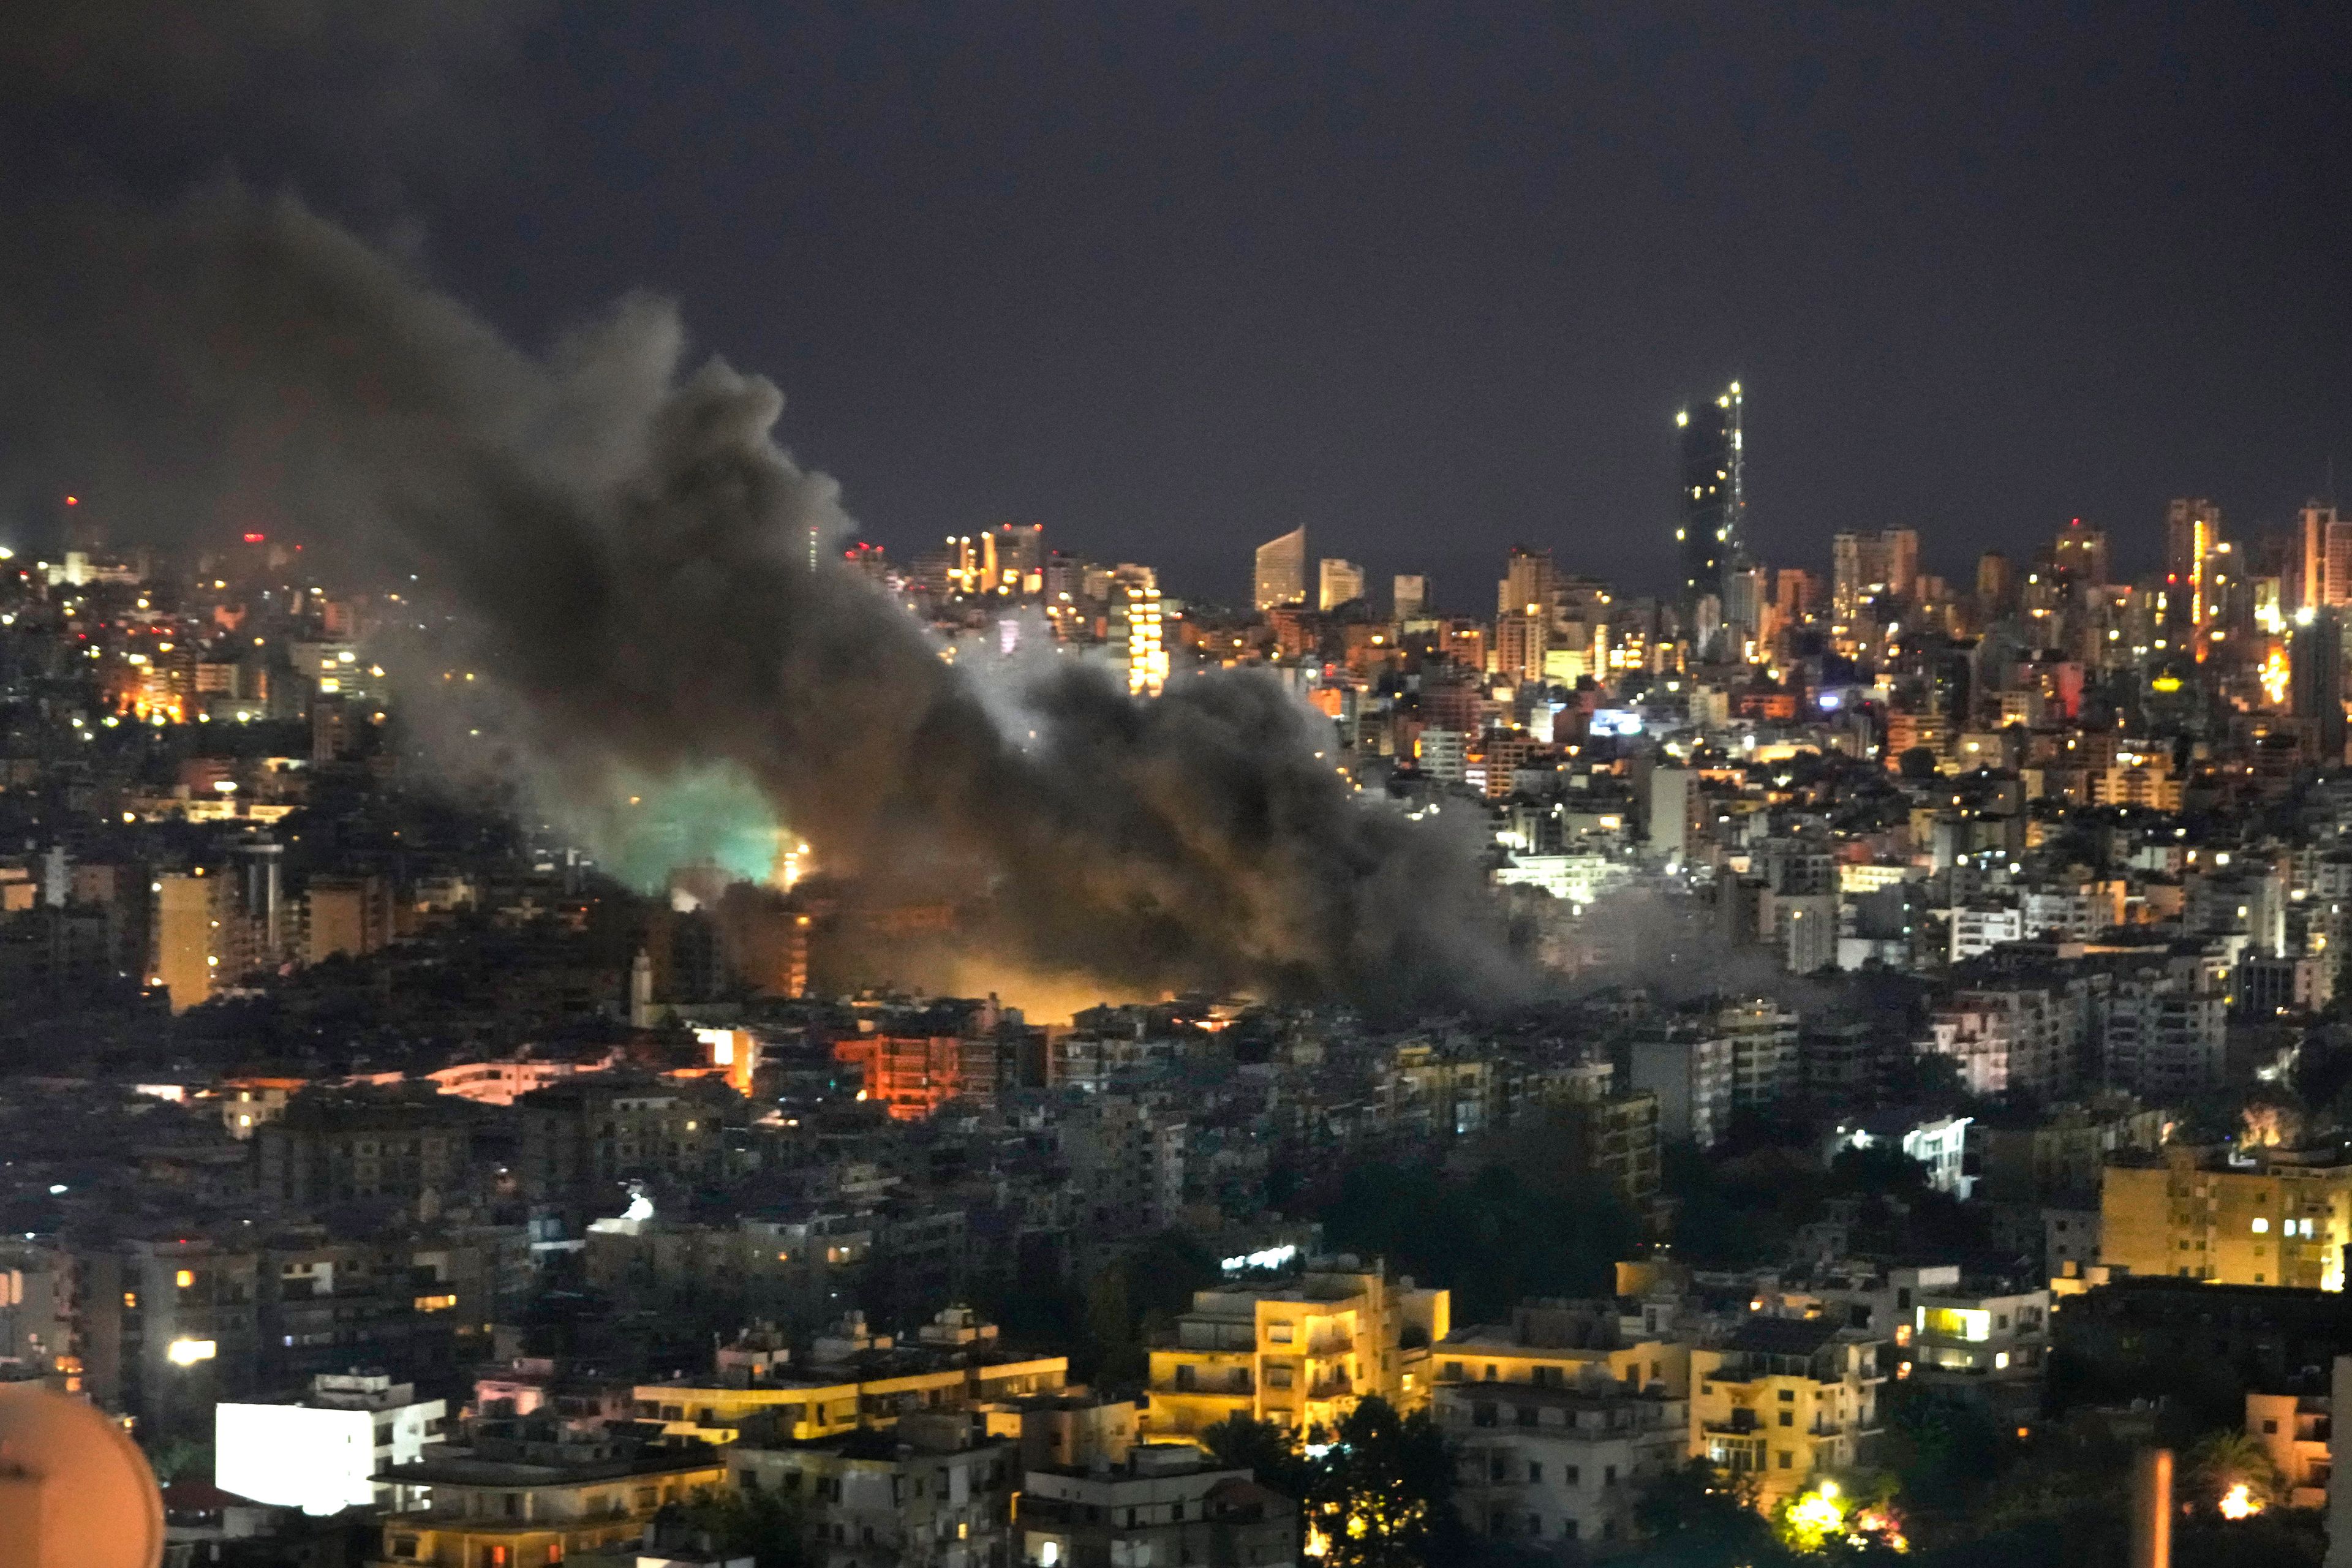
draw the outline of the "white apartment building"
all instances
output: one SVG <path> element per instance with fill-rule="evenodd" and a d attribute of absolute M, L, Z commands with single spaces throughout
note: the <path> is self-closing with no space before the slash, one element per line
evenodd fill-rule
<path fill-rule="evenodd" d="M 444 1400 L 416 1400 L 413 1384 L 394 1383 L 385 1373 L 355 1373 L 318 1375 L 305 1399 L 294 1404 L 220 1403 L 215 1410 L 215 1483 L 221 1489 L 255 1501 L 329 1516 L 352 1507 L 371 1508 L 389 1501 L 390 1488 L 378 1488 L 371 1478 L 392 1467 L 421 1460 L 426 1445 L 443 1440 Z"/>

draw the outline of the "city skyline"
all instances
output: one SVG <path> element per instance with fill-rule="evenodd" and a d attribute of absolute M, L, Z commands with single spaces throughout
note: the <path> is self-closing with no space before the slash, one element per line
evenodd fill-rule
<path fill-rule="evenodd" d="M 2346 1568 L 2352 1535 L 2352 526 L 2328 492 L 2352 419 L 2352 214 L 2336 189 L 2352 11 L 2067 7 L 1393 7 L 554 5 L 541 0 L 23 0 L 0 39 L 0 1458 L 6 1568 L 1530 1568 L 2043 1567 Z"/>
<path fill-rule="evenodd" d="M 401 253 L 522 342 L 544 342 L 639 288 L 679 297 L 696 346 L 775 375 L 788 400 L 781 433 L 803 462 L 837 477 L 861 531 L 900 550 L 1018 518 L 1103 561 L 1155 559 L 1173 591 L 1240 601 L 1235 550 L 1302 522 L 1379 577 L 1424 568 L 1449 599 L 1515 539 L 1546 542 L 1565 563 L 1607 549 L 1619 576 L 1661 592 L 1672 577 L 1673 411 L 1736 378 L 1750 392 L 1750 534 L 1761 559 L 1818 555 L 1832 533 L 1916 527 L 1933 559 L 1960 532 L 2020 552 L 2065 517 L 2089 516 L 2125 551 L 2172 495 L 2212 495 L 2242 521 L 2281 524 L 2352 460 L 2352 400 L 2338 373 L 2352 320 L 2336 277 L 2352 243 L 2322 149 L 2342 142 L 2343 98 L 2316 75 L 2345 42 L 2340 10 L 2294 5 L 2266 32 L 2221 9 L 2135 28 L 2070 30 L 2020 5 L 1964 37 L 1920 12 L 1748 15 L 1706 26 L 1473 5 L 1444 19 L 1335 16 L 1312 38 L 1347 74 L 1324 82 L 1269 23 L 1045 12 L 1016 26 L 952 5 L 924 33 L 866 15 L 835 23 L 723 5 L 686 17 L 516 17 L 487 41 L 425 27 L 442 78 L 430 91 L 323 96 L 312 54 L 220 41 L 201 57 L 242 96 L 113 38 L 127 96 L 32 58 L 0 119 L 22 153 L 0 181 L 0 205 L 21 215 L 97 168 L 139 196 L 168 201 L 228 160 L 262 186 L 292 185 Z M 1012 74 L 1068 107 L 1038 128 L 986 90 Z M 15 509 L 84 479 L 18 467 L 0 479 Z M 862 87 L 807 68 L 840 52 L 867 63 Z M 2201 105 L 2194 118 L 2145 112 L 2186 92 Z M 1407 148 L 1422 175 L 1384 180 Z"/>

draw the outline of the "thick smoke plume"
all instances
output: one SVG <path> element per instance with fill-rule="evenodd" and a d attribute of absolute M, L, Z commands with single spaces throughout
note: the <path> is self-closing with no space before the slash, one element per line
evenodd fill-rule
<path fill-rule="evenodd" d="M 527 354 L 346 232 L 291 203 L 225 184 L 158 223 L 126 207 L 78 214 L 7 282 L 22 357 L 6 416 L 65 460 L 100 461 L 123 508 L 220 532 L 265 513 L 415 573 L 460 647 L 512 694 L 539 788 L 579 802 L 609 799 L 620 779 L 725 764 L 747 773 L 825 864 L 887 899 L 986 893 L 976 943 L 1009 963 L 1139 989 L 1202 987 L 1401 1005 L 1512 989 L 1465 825 L 1411 822 L 1358 797 L 1328 757 L 1329 728 L 1264 676 L 1232 672 L 1176 682 L 1160 700 L 1141 703 L 1076 660 L 1019 690 L 1029 727 L 1010 735 L 920 626 L 824 547 L 845 528 L 834 481 L 799 468 L 776 444 L 777 387 L 713 360 L 692 368 L 675 311 L 633 298 L 543 357 Z M 58 273 L 61 251 L 72 258 L 69 296 L 31 286 Z"/>

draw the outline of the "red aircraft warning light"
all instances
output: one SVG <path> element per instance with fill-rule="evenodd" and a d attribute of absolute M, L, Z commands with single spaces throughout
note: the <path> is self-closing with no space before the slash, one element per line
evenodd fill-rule
<path fill-rule="evenodd" d="M 242 535 L 244 542 L 257 544 L 264 542 L 266 538 L 265 533 L 255 531 L 247 531 Z"/>

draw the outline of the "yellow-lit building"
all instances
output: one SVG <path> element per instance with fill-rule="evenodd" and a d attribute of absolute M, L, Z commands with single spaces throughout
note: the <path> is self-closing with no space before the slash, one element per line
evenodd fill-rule
<path fill-rule="evenodd" d="M 1725 1346 L 1691 1351 L 1690 1452 L 1731 1473 L 1755 1475 L 1766 1510 L 1798 1491 L 1813 1472 L 1846 1469 L 1867 1458 L 1869 1446 L 1879 1432 L 1880 1340 L 1864 1331 L 1839 1329 L 1828 1321 L 1757 1317 L 1741 1325 Z"/>
<path fill-rule="evenodd" d="M 2277 1285 L 2336 1291 L 2344 1289 L 2343 1250 L 2352 1240 L 2352 1166 L 2276 1149 L 2259 1149 L 2240 1156 L 2174 1145 L 2156 1155 L 2116 1161 L 2104 1168 L 2101 1195 L 2101 1262 L 2142 1276 L 2164 1276 L 2239 1285 Z"/>
<path fill-rule="evenodd" d="M 176 1015 L 201 1004 L 238 974 L 231 943 L 237 934 L 232 880 L 198 870 L 162 874 L 152 883 L 150 984 L 168 990 L 171 1011 Z"/>
<path fill-rule="evenodd" d="M 968 1308 L 950 1308 L 920 1331 L 915 1344 L 895 1348 L 889 1337 L 864 1335 L 862 1320 L 853 1320 L 857 1338 L 852 1342 L 819 1340 L 819 1362 L 805 1370 L 793 1369 L 780 1352 L 721 1350 L 715 1376 L 636 1386 L 632 1394 L 640 1419 L 661 1422 L 666 1436 L 691 1437 L 713 1444 L 734 1443 L 750 1422 L 770 1426 L 764 1436 L 771 1441 L 805 1441 L 832 1437 L 860 1429 L 890 1427 L 905 1414 L 961 1409 L 1058 1392 L 1067 1384 L 1066 1356 L 1026 1356 L 996 1349 L 994 1326 L 981 1322 Z"/>
<path fill-rule="evenodd" d="M 613 1436 L 563 1437 L 518 1423 L 510 1434 L 478 1436 L 472 1445 L 377 1473 L 376 1485 L 393 1488 L 393 1506 L 366 1568 L 537 1568 L 595 1550 L 637 1542 L 657 1510 L 726 1484 L 727 1468 L 716 1451 L 695 1445 L 646 1447 Z"/>
<path fill-rule="evenodd" d="M 1403 1412 L 1422 1408 L 1429 1402 L 1429 1347 L 1450 1331 L 1450 1292 L 1415 1288 L 1409 1278 L 1391 1283 L 1377 1273 L 1310 1269 L 1294 1283 L 1238 1285 L 1195 1293 L 1192 1309 L 1179 1318 L 1172 1342 L 1150 1351 L 1149 1408 L 1140 1424 L 1149 1436 L 1192 1436 L 1235 1415 L 1298 1431 L 1333 1427 L 1364 1397 L 1378 1395 Z"/>
<path fill-rule="evenodd" d="M 1682 1399 L 1689 1393 L 1691 1347 L 1664 1339 L 1643 1339 L 1621 1342 L 1613 1300 L 1603 1317 L 1590 1304 L 1529 1302 L 1517 1310 L 1509 1325 L 1467 1325 L 1436 1343 L 1430 1355 L 1432 1375 L 1446 1384 L 1502 1383 L 1570 1387 L 1604 1373 L 1609 1382 L 1636 1392 L 1659 1386 L 1670 1398 Z"/>

